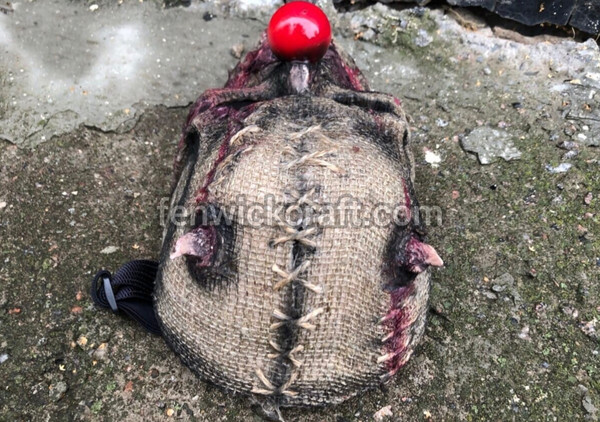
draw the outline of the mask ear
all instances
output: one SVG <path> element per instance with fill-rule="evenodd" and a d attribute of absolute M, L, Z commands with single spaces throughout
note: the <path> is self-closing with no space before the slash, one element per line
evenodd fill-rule
<path fill-rule="evenodd" d="M 196 266 L 201 267 L 207 267 L 211 265 L 216 254 L 218 246 L 218 237 L 216 228 L 211 225 L 207 226 L 200 226 L 195 228 L 178 239 L 175 245 L 174 249 L 169 258 L 174 259 L 185 255 L 187 259 L 193 261 Z"/>
<path fill-rule="evenodd" d="M 419 273 L 425 270 L 430 266 L 443 266 L 443 261 L 433 247 L 418 240 L 415 235 L 410 235 L 410 237 L 403 248 L 399 249 L 396 259 L 396 264 L 402 267 L 407 271 L 414 273 Z"/>

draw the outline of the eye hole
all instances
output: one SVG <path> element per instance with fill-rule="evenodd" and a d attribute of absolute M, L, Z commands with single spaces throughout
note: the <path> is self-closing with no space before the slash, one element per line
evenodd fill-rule
<path fill-rule="evenodd" d="M 391 264 L 390 267 L 390 272 L 388 282 L 384 287 L 384 289 L 390 291 L 402 287 L 409 285 L 413 282 L 419 274 L 409 271 L 404 267 Z"/>
<path fill-rule="evenodd" d="M 171 254 L 171 259 L 184 259 L 189 272 L 196 282 L 203 287 L 214 288 L 232 279 L 235 272 L 234 242 L 235 226 L 231 218 L 218 205 L 207 203 L 197 206 L 194 224 L 191 229 L 177 240 L 174 249 Z"/>
<path fill-rule="evenodd" d="M 386 268 L 387 282 L 386 288 L 393 289 L 404 286 L 414 281 L 417 276 L 431 266 L 443 266 L 443 262 L 433 247 L 423 242 L 416 230 L 412 229 L 398 227 L 396 231 L 393 235 L 388 247 Z"/>

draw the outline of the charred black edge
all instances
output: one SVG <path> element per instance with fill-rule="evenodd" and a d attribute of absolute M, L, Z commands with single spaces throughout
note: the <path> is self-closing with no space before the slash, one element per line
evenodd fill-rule
<path fill-rule="evenodd" d="M 200 134 L 197 128 L 192 124 L 191 124 L 183 128 L 183 140 L 184 138 L 182 149 L 177 154 L 177 158 L 175 161 L 174 169 L 171 184 L 171 194 L 172 196 L 179 182 L 183 170 L 187 164 L 190 154 L 194 155 L 198 158 L 200 143 Z M 223 138 L 227 130 L 227 126 L 225 124 L 216 125 L 215 133 L 210 138 L 216 140 L 208 143 L 204 148 L 204 150 L 214 148 L 215 141 Z M 177 161 L 180 157 L 184 157 L 181 162 Z M 195 147 L 199 150 L 194 151 Z"/>
<path fill-rule="evenodd" d="M 153 298 L 155 314 L 166 345 L 176 353 L 185 366 L 191 369 L 198 377 L 215 385 L 225 391 L 235 392 L 235 390 L 215 383 L 202 373 L 199 368 L 205 368 L 208 372 L 210 369 L 205 360 L 198 355 L 197 351 L 192 350 L 171 331 L 164 323 L 157 311 L 157 301 L 163 287 L 162 282 L 163 278 L 164 264 L 169 258 L 170 252 L 170 246 L 175 233 L 176 228 L 175 224 L 170 224 L 164 239 L 160 255 L 160 262 L 155 283 L 155 288 Z M 189 196 L 195 168 L 198 163 L 199 153 L 199 142 L 193 142 L 188 145 L 190 148 L 186 164 L 182 167 L 182 172 L 189 168 L 189 172 L 185 181 L 185 185 L 180 196 L 174 205 L 177 206 L 185 206 L 186 198 Z"/>
<path fill-rule="evenodd" d="M 157 310 L 157 302 L 163 288 L 163 278 L 164 264 L 169 259 L 170 251 L 170 246 L 175 233 L 176 225 L 170 223 L 163 240 L 159 261 L 159 267 L 157 273 L 153 295 L 153 304 L 154 312 L 164 338 L 168 345 L 177 353 L 179 349 L 172 343 L 171 338 L 175 338 L 166 327 L 161 318 Z M 186 163 L 182 166 L 181 175 L 189 166 L 189 172 L 180 198 L 177 199 L 176 206 L 185 206 L 185 199 L 189 193 L 191 181 L 194 173 L 193 170 L 196 164 L 199 152 L 199 142 L 189 145 L 190 148 Z M 175 187 L 171 195 L 175 195 L 176 189 Z"/>
<path fill-rule="evenodd" d="M 386 255 L 386 261 L 387 261 L 385 274 L 387 280 L 384 286 L 384 290 L 392 291 L 400 287 L 404 287 L 414 282 L 418 274 L 407 270 L 407 269 L 397 263 L 397 256 L 399 251 L 405 250 L 407 242 L 411 237 L 411 233 L 400 227 L 396 227 L 392 234 L 391 239 L 388 245 Z"/>
<path fill-rule="evenodd" d="M 210 290 L 220 287 L 223 283 L 224 279 L 233 279 L 237 271 L 236 264 L 237 261 L 234 256 L 235 244 L 236 223 L 231 217 L 216 204 L 205 204 L 196 208 L 195 223 L 190 229 L 191 230 L 202 225 L 211 225 L 216 229 L 217 243 L 215 253 L 211 259 L 211 265 L 207 267 L 198 267 L 194 259 L 189 257 L 185 257 L 188 270 L 193 279 L 201 286 Z M 206 280 L 214 280 L 212 284 Z"/>
<path fill-rule="evenodd" d="M 373 98 L 373 96 L 368 94 L 375 94 L 384 95 L 378 93 L 367 91 L 355 91 L 350 90 L 343 92 L 338 92 L 333 95 L 332 99 L 337 102 L 346 105 L 354 105 L 359 107 L 377 112 L 395 114 L 395 106 L 391 97 L 388 102 L 382 98 Z"/>
<path fill-rule="evenodd" d="M 349 55 L 338 45 L 333 41 L 330 46 L 323 59 L 320 63 L 324 63 L 324 66 L 320 66 L 317 70 L 323 80 L 322 85 L 331 84 L 339 86 L 350 91 L 354 91 L 356 87 L 355 82 L 357 82 L 366 93 L 370 88 L 366 78 L 358 68 L 353 58 Z M 353 83 L 352 77 L 357 78 Z M 349 71 L 355 73 L 350 76 Z M 344 63 L 348 66 L 347 68 Z"/>
<path fill-rule="evenodd" d="M 418 225 L 414 223 L 414 219 L 411 218 L 410 223 L 404 226 L 394 225 L 390 238 L 386 246 L 384 256 L 384 269 L 383 267 L 384 281 L 383 288 L 387 291 L 391 291 L 397 288 L 406 286 L 414 282 L 418 274 L 411 272 L 397 264 L 397 256 L 400 251 L 404 251 L 409 240 L 414 237 L 421 241 L 425 241 L 426 231 L 420 222 L 420 217 Z M 412 181 L 404 179 L 412 202 L 410 208 L 411 214 L 419 211 L 419 204 L 416 198 Z"/>
<path fill-rule="evenodd" d="M 388 127 L 390 131 L 382 131 L 381 125 L 371 119 L 364 118 L 353 121 L 353 130 L 358 133 L 374 141 L 375 145 L 379 146 L 384 152 L 394 160 L 399 160 L 402 153 L 402 149 L 408 148 L 408 125 L 404 116 L 398 113 L 398 106 L 395 105 L 393 97 L 378 92 L 345 90 L 334 93 L 330 98 L 338 103 L 346 106 L 355 107 L 367 112 L 376 113 L 383 115 L 388 115 L 406 124 L 401 135 L 395 126 L 383 121 L 384 128 Z M 397 138 L 401 136 L 401 141 Z"/>
<path fill-rule="evenodd" d="M 158 318 L 159 325 L 163 334 L 163 337 L 168 347 L 176 353 L 182 363 L 188 368 L 197 376 L 202 380 L 216 387 L 222 391 L 235 394 L 240 394 L 235 389 L 222 384 L 218 384 L 208 376 L 206 374 L 211 372 L 210 368 L 206 361 L 198 355 L 197 351 L 193 350 L 184 342 L 179 340 L 177 336 Z M 251 385 L 247 388 L 250 389 Z"/>
<path fill-rule="evenodd" d="M 194 169 L 196 165 L 199 153 L 199 142 L 191 142 L 188 146 L 189 150 L 186 163 L 182 168 L 180 175 L 181 176 L 186 168 L 190 167 L 181 196 L 174 205 L 182 207 L 185 206 L 185 200 L 189 194 L 191 181 L 194 174 Z M 165 235 L 161 249 L 160 258 L 160 263 L 157 275 L 156 284 L 157 287 L 162 284 L 163 270 L 163 263 L 166 262 L 170 254 L 170 245 L 176 230 L 176 225 L 169 222 L 169 226 Z M 175 195 L 176 187 L 172 194 Z"/>
<path fill-rule="evenodd" d="M 181 362 L 202 380 L 208 383 L 223 392 L 238 395 L 241 397 L 252 398 L 252 393 L 240 393 L 240 391 L 222 384 L 219 384 L 206 375 L 211 370 L 205 360 L 197 358 L 197 352 L 188 347 L 184 342 L 179 342 L 173 332 L 159 320 L 159 325 L 163 334 L 163 337 L 167 346 L 176 352 Z M 333 400 L 307 404 L 301 403 L 290 403 L 285 400 L 284 396 L 270 396 L 262 398 L 261 400 L 269 401 L 275 405 L 285 408 L 292 408 L 296 409 L 301 408 L 308 409 L 325 408 L 357 397 L 366 392 L 382 385 L 381 381 L 377 381 L 358 389 L 340 401 Z M 188 356 L 194 356 L 194 358 L 187 359 Z M 252 388 L 249 384 L 248 391 Z M 200 372 L 204 369 L 206 372 Z"/>
<path fill-rule="evenodd" d="M 380 112 L 368 107 L 372 104 L 367 98 L 371 95 L 380 93 L 348 91 L 347 95 L 322 96 L 316 97 L 334 101 L 340 105 L 359 110 L 363 113 L 373 112 L 391 116 L 406 125 L 399 131 L 399 127 L 388 121 L 383 123 L 383 128 L 373 121 L 370 114 L 353 114 L 352 130 L 369 139 L 373 139 L 373 144 L 394 161 L 405 160 L 407 164 L 410 163 L 407 150 L 409 141 L 408 124 L 403 117 L 394 112 L 394 106 L 389 104 L 380 107 Z M 266 102 L 260 105 L 262 110 L 266 115 L 255 123 L 267 130 L 271 127 L 269 114 L 274 113 L 281 110 L 280 105 L 273 105 Z M 309 102 L 306 108 L 319 115 L 326 115 L 328 108 L 312 103 L 310 96 L 298 96 L 293 103 L 293 108 L 301 104 L 305 105 Z M 294 115 L 294 121 L 302 120 L 311 117 L 304 112 Z M 327 127 L 327 120 L 322 119 L 323 126 Z M 378 99 L 377 104 L 383 104 Z M 390 103 L 394 101 L 391 97 Z"/>

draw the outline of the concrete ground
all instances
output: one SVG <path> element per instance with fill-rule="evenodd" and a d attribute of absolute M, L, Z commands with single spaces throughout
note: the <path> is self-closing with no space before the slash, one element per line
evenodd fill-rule
<path fill-rule="evenodd" d="M 353 55 L 375 89 L 398 95 L 412 119 L 418 195 L 422 204 L 442 209 L 442 223 L 430 226 L 429 240 L 441 253 L 447 266 L 435 272 L 428 331 L 417 353 L 391 384 L 332 408 L 284 410 L 283 416 L 290 421 L 369 421 L 387 405 L 392 414 L 382 420 L 407 421 L 430 420 L 597 420 L 600 403 L 599 337 L 600 286 L 600 52 L 594 40 L 582 42 L 548 36 L 526 37 L 503 27 L 491 28 L 464 12 L 422 9 L 393 10 L 381 5 L 342 14 L 325 2 L 321 3 L 333 21 L 336 39 Z M 206 88 L 222 85 L 239 49 L 253 46 L 276 4 L 249 0 L 201 3 L 144 1 L 86 1 L 53 0 L 13 2 L 12 11 L 0 17 L 0 420 L 23 421 L 261 420 L 247 398 L 230 395 L 197 379 L 162 342 L 131 322 L 94 307 L 88 292 L 92 275 L 101 267 L 114 269 L 130 259 L 157 257 L 161 234 L 158 205 L 169 192 L 175 144 L 189 103 Z"/>

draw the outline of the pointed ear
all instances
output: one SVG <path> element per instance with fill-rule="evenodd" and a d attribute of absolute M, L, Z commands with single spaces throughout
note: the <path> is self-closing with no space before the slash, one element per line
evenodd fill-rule
<path fill-rule="evenodd" d="M 443 266 L 443 261 L 433 247 L 420 241 L 413 234 L 408 241 L 403 251 L 399 251 L 397 258 L 397 264 L 403 267 L 408 271 L 415 273 L 419 273 L 425 270 L 430 266 Z"/>
<path fill-rule="evenodd" d="M 181 256 L 185 256 L 192 259 L 196 266 L 201 267 L 206 267 L 210 266 L 217 251 L 217 234 L 215 226 L 199 226 L 184 235 L 178 239 L 175 245 L 174 250 L 170 255 L 170 259 L 175 259 Z"/>

